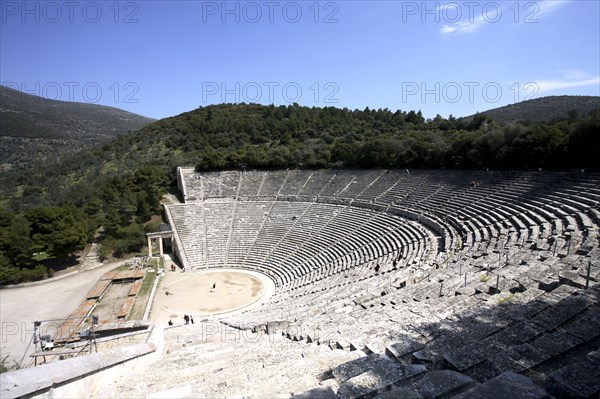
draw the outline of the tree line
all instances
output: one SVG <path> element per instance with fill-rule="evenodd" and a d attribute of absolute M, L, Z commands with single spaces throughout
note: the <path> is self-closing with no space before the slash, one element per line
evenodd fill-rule
<path fill-rule="evenodd" d="M 109 177 L 98 186 L 89 186 L 87 192 L 74 192 L 70 199 L 60 204 L 48 205 L 34 205 L 18 210 L 10 210 L 0 207 L 0 284 L 9 284 L 42 279 L 52 275 L 54 268 L 75 264 L 75 255 L 81 252 L 87 244 L 92 242 L 98 229 L 102 226 L 104 239 L 100 247 L 100 256 L 106 258 L 139 251 L 146 245 L 145 233 L 156 229 L 156 223 L 148 223 L 152 216 L 160 212 L 160 199 L 165 189 L 166 177 L 160 168 L 152 167 L 141 167 L 129 175 Z M 79 184 L 80 188 L 87 184 Z"/>
<path fill-rule="evenodd" d="M 281 106 L 249 104 L 223 104 L 204 107 L 153 123 L 138 131 L 127 134 L 24 173 L 13 170 L 3 174 L 4 184 L 0 184 L 0 200 L 4 208 L 0 218 L 0 283 L 14 282 L 48 275 L 52 259 L 67 259 L 93 239 L 95 231 L 102 225 L 104 232 L 103 256 L 118 255 L 141 249 L 145 244 L 144 233 L 153 227 L 148 225 L 149 218 L 160 213 L 160 198 L 168 187 L 175 184 L 177 166 L 194 165 L 198 171 L 237 169 L 328 168 L 537 169 L 597 168 L 600 151 L 600 110 L 581 115 L 574 114 L 544 122 L 522 122 L 505 125 L 497 124 L 484 113 L 465 119 L 436 117 L 426 120 L 420 111 L 361 110 L 307 107 L 297 105 Z"/>

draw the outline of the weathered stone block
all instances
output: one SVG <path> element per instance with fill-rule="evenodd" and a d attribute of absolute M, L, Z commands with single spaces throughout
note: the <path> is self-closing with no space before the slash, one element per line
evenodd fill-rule
<path fill-rule="evenodd" d="M 486 399 L 490 398 L 501 399 L 541 399 L 550 398 L 550 395 L 543 389 L 524 376 L 510 372 L 506 372 L 482 384 L 476 386 L 452 399 Z"/>
<path fill-rule="evenodd" d="M 559 398 L 575 398 L 580 399 L 596 397 L 600 394 L 600 365 L 587 361 L 569 365 L 549 375 L 546 381 L 546 386 L 551 394 Z"/>
<path fill-rule="evenodd" d="M 454 371 L 446 370 L 440 370 L 438 371 L 433 371 L 428 373 L 419 381 L 415 385 L 418 391 L 424 399 L 431 399 L 444 398 L 453 396 L 457 393 L 469 388 L 477 383 L 469 377 Z"/>

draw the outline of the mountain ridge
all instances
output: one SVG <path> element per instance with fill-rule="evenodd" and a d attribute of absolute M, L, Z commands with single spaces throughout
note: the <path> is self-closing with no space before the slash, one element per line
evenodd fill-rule
<path fill-rule="evenodd" d="M 578 115 L 584 115 L 596 109 L 600 109 L 600 96 L 580 96 L 562 95 L 560 96 L 547 96 L 523 101 L 484 111 L 465 117 L 467 121 L 479 114 L 485 114 L 493 121 L 500 124 L 510 124 L 518 122 L 538 122 L 549 121 L 556 118 L 566 118 L 570 117 L 569 113 L 576 111 Z"/>
<path fill-rule="evenodd" d="M 30 167 L 49 157 L 61 156 L 99 143 L 130 131 L 139 129 L 156 120 L 114 107 L 85 103 L 54 100 L 36 96 L 5 86 L 0 86 L 0 141 L 2 145 L 0 151 L 0 162 L 5 169 L 15 167 Z"/>

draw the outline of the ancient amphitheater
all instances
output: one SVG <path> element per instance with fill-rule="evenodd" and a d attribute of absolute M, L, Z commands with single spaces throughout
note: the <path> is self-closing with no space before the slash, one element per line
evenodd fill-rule
<path fill-rule="evenodd" d="M 417 398 L 558 397 L 597 398 L 600 392 L 600 292 L 599 243 L 600 223 L 600 174 L 585 172 L 550 172 L 347 170 L 194 173 L 193 169 L 179 168 L 179 184 L 185 203 L 165 206 L 165 214 L 174 232 L 173 250 L 186 272 L 197 273 L 218 269 L 244 269 L 267 276 L 275 283 L 274 293 L 259 306 L 245 311 L 201 320 L 197 324 L 154 329 L 149 345 L 131 347 L 118 372 L 93 379 L 92 374 L 107 373 L 107 364 L 70 380 L 50 381 L 35 394 L 55 397 L 68 392 L 97 397 L 228 397 Z M 88 381 L 83 387 L 73 388 L 76 379 Z M 18 378 L 4 379 L 3 390 Z"/>

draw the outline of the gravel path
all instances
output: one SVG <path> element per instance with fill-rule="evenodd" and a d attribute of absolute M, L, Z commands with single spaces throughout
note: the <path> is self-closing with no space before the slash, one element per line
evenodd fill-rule
<path fill-rule="evenodd" d="M 91 270 L 70 275 L 64 278 L 33 286 L 28 287 L 5 289 L 0 290 L 0 322 L 1 326 L 0 357 L 9 356 L 7 365 L 12 366 L 14 360 L 20 361 L 33 335 L 33 321 L 63 318 L 68 317 L 78 306 L 84 298 L 85 294 L 91 289 L 103 274 L 123 264 L 130 260 L 125 260 L 107 264 Z M 28 350 L 28 354 L 33 352 L 33 343 Z M 24 363 L 28 362 L 30 358 L 28 356 L 24 359 Z"/>

